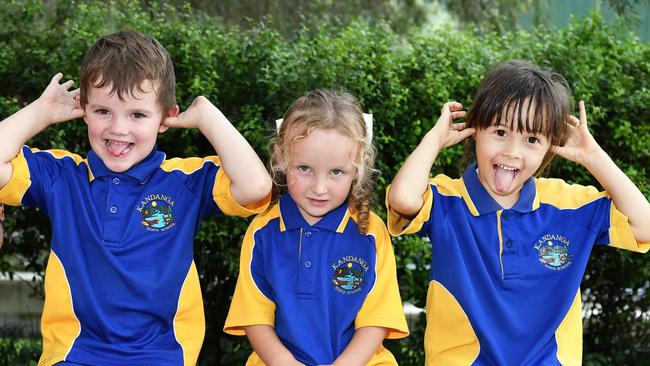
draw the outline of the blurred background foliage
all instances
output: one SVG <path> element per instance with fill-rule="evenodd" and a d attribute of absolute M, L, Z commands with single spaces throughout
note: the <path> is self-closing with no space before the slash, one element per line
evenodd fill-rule
<path fill-rule="evenodd" d="M 566 26 L 557 29 L 540 15 L 553 1 L 512 0 L 376 1 L 364 0 L 190 1 L 140 1 L 8 0 L 0 9 L 0 118 L 4 118 L 38 97 L 54 73 L 63 72 L 66 78 L 78 79 L 79 64 L 86 48 L 102 35 L 129 28 L 155 36 L 169 50 L 175 63 L 178 102 L 182 110 L 200 93 L 214 102 L 253 145 L 264 161 L 268 158 L 268 139 L 274 132 L 274 122 L 296 98 L 313 88 L 345 88 L 358 97 L 365 111 L 374 114 L 377 167 L 382 171 L 375 199 L 377 211 L 384 217 L 383 198 L 385 187 L 407 156 L 437 119 L 443 102 L 456 100 L 471 108 L 472 97 L 484 73 L 496 62 L 513 58 L 527 59 L 563 74 L 571 85 L 575 102 L 585 99 L 591 128 L 597 140 L 646 195 L 650 195 L 650 45 L 631 34 L 638 5 L 648 6 L 648 0 L 610 0 L 605 4 L 620 16 L 618 21 L 606 21 L 598 11 L 572 21 Z M 650 364 L 650 263 L 645 256 L 607 248 L 595 249 L 583 283 L 584 319 L 584 361 L 586 365 Z M 237 276 L 240 242 L 247 225 L 245 220 L 219 217 L 205 221 L 195 241 L 195 257 L 200 273 L 208 327 L 199 365 L 242 365 L 251 350 L 245 338 L 224 335 L 222 329 Z M 7 208 L 5 245 L 0 253 L 0 272 L 10 275 L 16 271 L 43 272 L 49 249 L 50 228 L 46 217 L 30 208 Z M 394 238 L 402 299 L 424 308 L 431 251 L 427 242 L 414 237 Z M 77 121 L 46 129 L 28 144 L 40 148 L 62 148 L 84 155 L 89 147 L 84 123 Z M 40 340 L 21 339 L 19 331 L 0 329 L 0 365 L 32 365 L 40 353 Z M 159 137 L 159 146 L 169 157 L 213 154 L 210 144 L 195 130 L 171 130 Z M 424 320 L 421 316 L 407 339 L 385 342 L 402 365 L 422 365 Z M 582 184 L 597 184 L 585 169 L 566 161 L 556 161 L 549 175 Z M 462 146 L 446 149 L 436 161 L 432 172 L 458 176 Z M 534 19 L 534 27 L 524 29 L 516 17 L 525 12 Z M 42 294 L 40 283 L 33 283 L 35 293 Z"/>

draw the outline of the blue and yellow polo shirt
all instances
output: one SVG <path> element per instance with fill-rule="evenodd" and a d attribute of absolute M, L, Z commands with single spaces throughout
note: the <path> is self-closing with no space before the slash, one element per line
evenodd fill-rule
<path fill-rule="evenodd" d="M 432 259 L 427 300 L 427 325 L 425 335 L 426 365 L 580 365 L 582 360 L 582 331 L 580 285 L 593 245 L 605 245 L 641 252 L 648 252 L 650 243 L 637 243 L 625 216 L 616 209 L 606 192 L 599 192 L 592 186 L 570 185 L 559 179 L 529 179 L 522 188 L 519 200 L 511 209 L 503 209 L 479 183 L 475 164 L 465 172 L 461 180 L 439 175 L 430 181 L 430 188 L 425 194 L 425 203 L 417 216 L 409 222 L 389 209 L 388 228 L 393 235 L 416 233 L 431 239 Z"/>
<path fill-rule="evenodd" d="M 193 239 L 202 218 L 215 213 L 245 216 L 264 210 L 268 204 L 268 199 L 256 207 L 240 207 L 230 195 L 230 181 L 221 168 L 218 157 L 178 159 L 166 160 L 163 153 L 155 150 L 139 164 L 124 173 L 115 173 L 107 169 L 99 157 L 90 150 L 87 159 L 61 150 L 39 151 L 25 147 L 12 162 L 13 174 L 9 183 L 0 190 L 0 202 L 12 205 L 24 205 L 37 207 L 48 215 L 52 225 L 51 249 L 45 275 L 45 300 L 41 323 L 43 350 L 39 365 L 52 365 L 64 360 L 74 363 L 100 365 L 195 365 L 202 344 L 205 328 L 202 298 L 197 271 L 193 258 Z"/>
<path fill-rule="evenodd" d="M 224 331 L 234 335 L 245 335 L 244 326 L 265 324 L 273 326 L 279 338 L 297 360 L 307 365 L 330 364 L 343 352 L 357 328 L 372 326 L 388 328 L 387 338 L 401 338 L 409 335 L 398 289 L 394 254 L 386 227 L 379 217 L 371 213 L 368 234 L 360 233 L 354 217 L 345 204 L 330 212 L 313 226 L 309 225 L 301 215 L 295 203 L 287 193 L 281 197 L 278 203 L 253 220 L 245 236 L 240 257 L 240 272 Z M 381 346 L 368 365 L 397 364 L 391 353 Z M 246 365 L 265 365 L 254 352 Z"/>

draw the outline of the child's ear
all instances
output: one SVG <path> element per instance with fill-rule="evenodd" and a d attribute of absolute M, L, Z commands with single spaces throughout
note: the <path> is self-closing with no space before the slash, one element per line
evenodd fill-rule
<path fill-rule="evenodd" d="M 177 117 L 180 111 L 179 106 L 175 105 L 169 109 L 164 117 L 164 118 L 159 127 L 159 133 L 163 133 L 166 132 L 169 128 L 170 127 L 166 125 L 164 120 L 169 117 Z"/>
<path fill-rule="evenodd" d="M 85 106 L 82 106 L 80 101 L 80 97 L 78 94 L 75 98 L 75 107 L 84 111 L 83 117 L 82 118 L 85 124 L 88 125 L 86 118 Z"/>

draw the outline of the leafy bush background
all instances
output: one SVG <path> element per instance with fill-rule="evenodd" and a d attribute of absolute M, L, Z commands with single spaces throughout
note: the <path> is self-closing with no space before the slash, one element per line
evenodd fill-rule
<path fill-rule="evenodd" d="M 378 149 L 377 167 L 382 171 L 376 196 L 377 210 L 383 215 L 383 193 L 399 166 L 435 121 L 444 102 L 457 99 L 468 108 L 480 79 L 491 65 L 509 58 L 524 58 L 565 75 L 571 86 L 575 101 L 586 100 L 590 127 L 599 142 L 648 197 L 650 190 L 649 174 L 650 158 L 650 46 L 631 37 L 621 37 L 621 29 L 607 25 L 598 14 L 575 21 L 566 29 L 543 29 L 504 35 L 476 33 L 443 28 L 424 34 L 397 35 L 385 25 L 360 21 L 334 28 L 324 23 L 297 31 L 288 40 L 270 26 L 261 25 L 245 30 L 223 28 L 217 20 L 183 7 L 153 4 L 144 12 L 137 1 L 120 1 L 109 4 L 64 0 L 56 2 L 8 1 L 0 10 L 0 117 L 2 119 L 38 97 L 53 74 L 61 70 L 67 78 L 78 79 L 79 64 L 86 48 L 102 35 L 124 29 L 134 29 L 154 36 L 170 51 L 176 67 L 178 103 L 184 110 L 199 93 L 214 101 L 266 161 L 268 139 L 273 133 L 273 122 L 300 95 L 313 88 L 345 88 L 358 97 L 365 110 L 375 115 L 375 143 Z M 589 365 L 648 364 L 650 357 L 650 321 L 649 316 L 650 262 L 641 255 L 605 248 L 595 249 L 583 283 L 585 305 L 584 360 Z M 250 350 L 245 337 L 230 337 L 221 332 L 237 276 L 239 247 L 247 222 L 240 219 L 218 218 L 205 221 L 195 241 L 195 255 L 201 278 L 208 328 L 200 360 L 201 365 L 242 365 Z M 7 273 L 19 270 L 43 272 L 49 248 L 50 229 L 46 218 L 30 209 L 8 208 L 6 245 L 0 252 L 0 271 Z M 412 236 L 394 240 L 402 299 L 424 308 L 430 258 L 428 244 Z M 44 148 L 57 147 L 83 154 L 89 149 L 84 122 L 76 121 L 47 129 L 29 142 L 30 146 Z M 159 146 L 171 157 L 213 154 L 210 144 L 195 130 L 173 130 L 159 137 Z M 423 365 L 422 337 L 425 322 L 421 318 L 408 339 L 384 342 L 394 352 L 401 365 Z M 3 339 L 0 350 L 7 364 L 27 364 L 25 353 L 38 357 L 39 343 Z M 585 169 L 565 161 L 557 161 L 549 175 L 582 184 L 597 184 Z M 461 146 L 443 151 L 432 170 L 458 176 Z"/>

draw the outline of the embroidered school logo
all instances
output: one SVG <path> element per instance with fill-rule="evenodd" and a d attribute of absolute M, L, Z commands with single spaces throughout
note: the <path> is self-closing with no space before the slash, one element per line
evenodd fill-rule
<path fill-rule="evenodd" d="M 356 293 L 360 291 L 362 286 L 365 275 L 368 269 L 367 262 L 361 258 L 353 256 L 345 256 L 332 264 L 332 268 L 334 271 L 332 278 L 332 282 L 336 291 L 347 295 Z"/>
<path fill-rule="evenodd" d="M 572 256 L 569 251 L 569 241 L 565 236 L 550 234 L 546 234 L 539 238 L 534 246 L 534 247 L 538 252 L 538 259 L 546 268 L 557 271 L 567 268 L 572 262 Z"/>
<path fill-rule="evenodd" d="M 170 197 L 163 194 L 151 194 L 143 199 L 137 208 L 141 216 L 141 223 L 148 231 L 155 232 L 165 231 L 171 229 L 175 224 L 175 217 L 173 213 L 174 202 Z"/>

